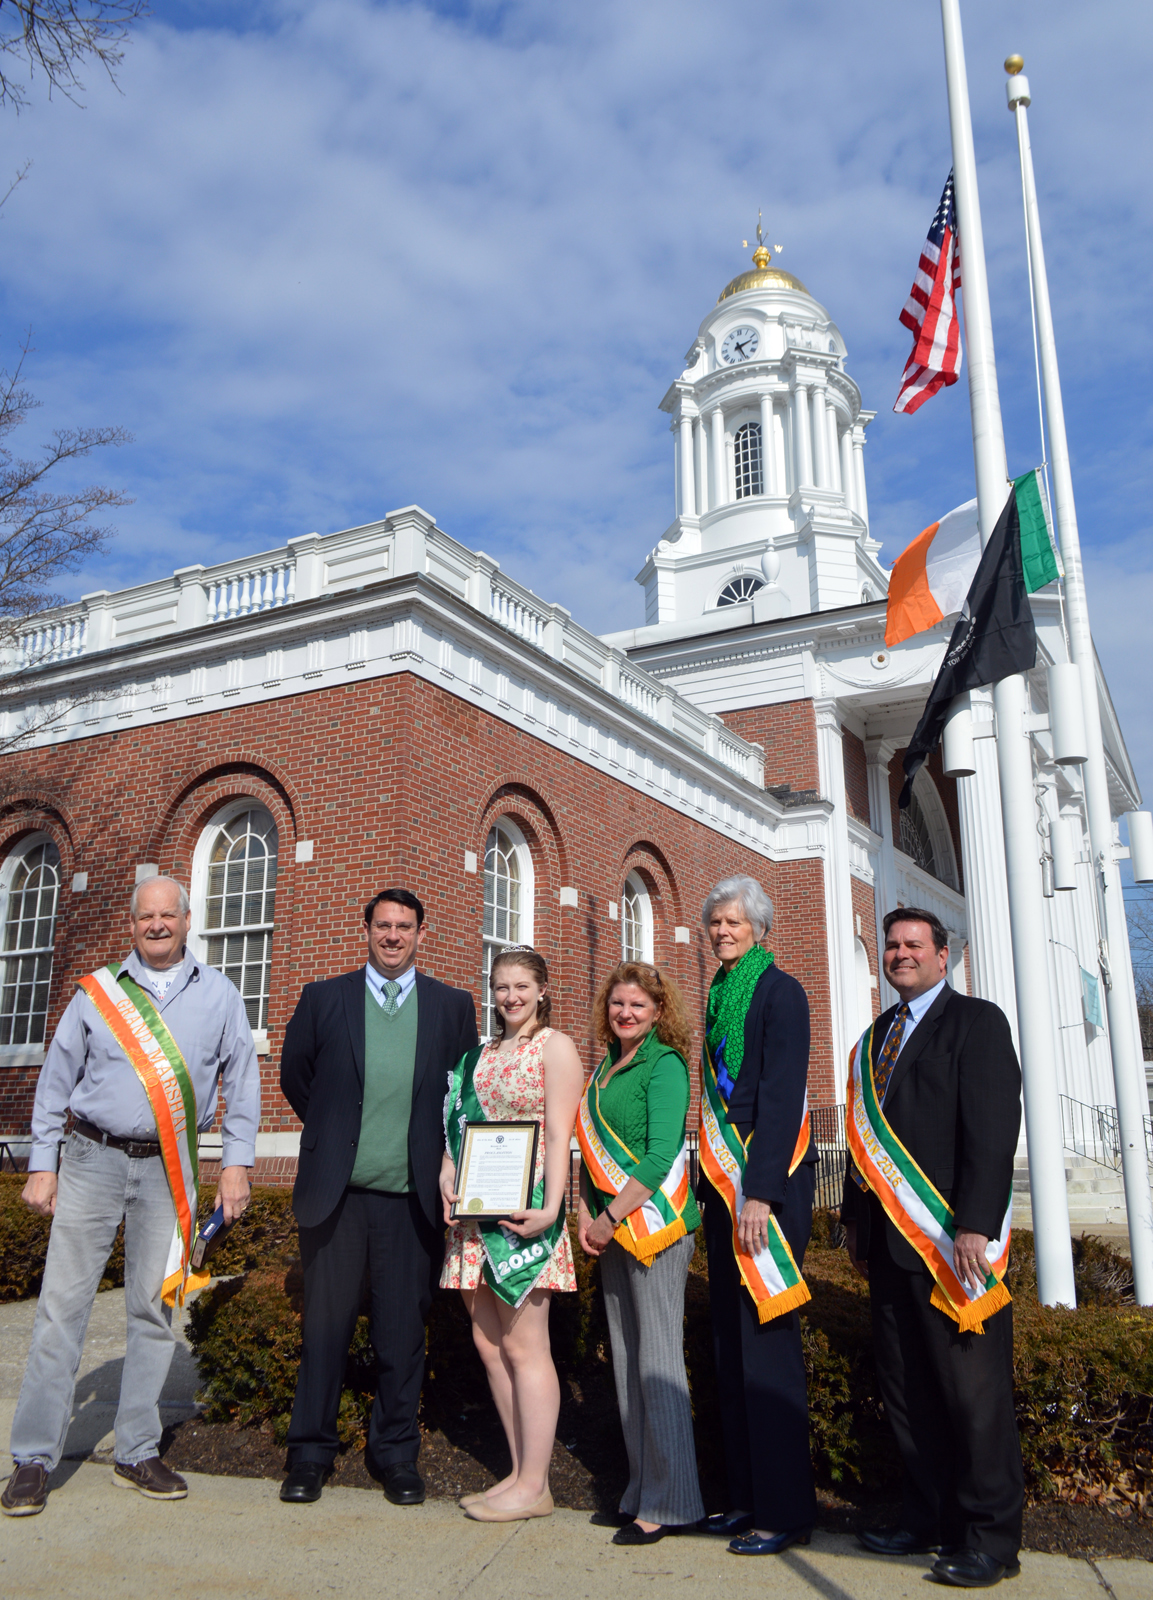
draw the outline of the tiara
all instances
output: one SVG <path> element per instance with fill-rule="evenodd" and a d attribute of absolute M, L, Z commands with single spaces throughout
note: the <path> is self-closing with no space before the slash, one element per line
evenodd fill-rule
<path fill-rule="evenodd" d="M 524 944 L 511 944 L 501 948 L 498 955 L 503 956 L 516 953 L 536 953 L 534 947 Z"/>

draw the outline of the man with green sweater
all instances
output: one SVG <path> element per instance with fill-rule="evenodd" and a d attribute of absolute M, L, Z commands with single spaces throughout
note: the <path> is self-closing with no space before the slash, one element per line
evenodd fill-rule
<path fill-rule="evenodd" d="M 368 962 L 350 974 L 306 986 L 286 1032 L 281 1064 L 281 1089 L 303 1124 L 293 1206 L 299 1227 L 304 1288 L 302 1356 L 288 1437 L 289 1470 L 280 1498 L 295 1503 L 317 1500 L 338 1446 L 337 1422 L 343 1375 L 367 1272 L 370 1301 L 370 1334 L 378 1366 L 377 1390 L 369 1425 L 365 1458 L 394 1504 L 419 1504 L 425 1492 L 416 1464 L 419 1447 L 418 1410 L 424 1363 L 425 1323 L 444 1248 L 438 1183 L 443 1147 L 443 1105 L 449 1071 L 478 1040 L 473 997 L 416 971 L 416 957 L 426 932 L 422 902 L 407 889 L 386 889 L 364 908 Z"/>

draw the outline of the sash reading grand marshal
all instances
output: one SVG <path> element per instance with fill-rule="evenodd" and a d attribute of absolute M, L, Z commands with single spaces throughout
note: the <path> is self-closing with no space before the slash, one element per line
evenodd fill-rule
<path fill-rule="evenodd" d="M 728 1120 L 728 1104 L 743 1062 L 745 1021 L 756 985 L 773 961 L 772 954 L 755 944 L 730 971 L 720 970 L 714 978 L 708 997 L 706 1034 L 702 1054 L 702 1091 L 700 1101 L 700 1162 L 730 1214 L 733 1249 L 740 1275 L 756 1306 L 759 1323 L 766 1323 L 808 1301 L 812 1298 L 774 1213 L 769 1213 L 766 1246 L 754 1255 L 744 1250 L 738 1236 L 738 1222 L 745 1203 L 743 1184 L 749 1143 Z M 808 1099 L 789 1170 L 791 1175 L 807 1151 L 809 1140 Z"/>
<path fill-rule="evenodd" d="M 856 1169 L 864 1183 L 877 1198 L 891 1222 L 922 1259 L 935 1281 L 930 1303 L 953 1319 L 963 1332 L 984 1333 L 984 1320 L 1009 1303 L 1011 1297 L 1003 1281 L 1009 1254 L 1012 1200 L 1011 1190 L 998 1237 L 989 1241 L 986 1252 L 987 1265 L 984 1284 L 978 1292 L 966 1288 L 953 1267 L 953 1251 L 957 1232 L 951 1207 L 923 1172 L 886 1120 L 875 1087 L 875 1069 L 885 1039 L 870 1025 L 851 1054 L 846 1115 L 847 1142 Z"/>
<path fill-rule="evenodd" d="M 181 1306 L 187 1293 L 210 1282 L 210 1273 L 192 1274 L 189 1262 L 195 1233 L 198 1195 L 197 1111 L 194 1088 L 181 1050 L 147 992 L 127 974 L 121 975 L 121 963 L 112 963 L 81 979 L 78 986 L 86 993 L 141 1081 L 155 1120 L 162 1157 L 176 1212 L 176 1227 L 166 1266 L 162 1295 L 167 1304 Z"/>
<path fill-rule="evenodd" d="M 498 1221 L 475 1220 L 485 1251 L 484 1279 L 493 1292 L 513 1308 L 519 1307 L 534 1287 L 558 1243 L 566 1223 L 564 1200 L 552 1226 L 537 1236 L 524 1238 L 505 1229 Z M 449 1076 L 449 1089 L 445 1104 L 445 1130 L 448 1149 L 458 1169 L 465 1125 L 470 1122 L 483 1123 L 488 1120 L 474 1088 L 473 1074 L 484 1048 L 479 1046 L 466 1053 Z M 543 1176 L 532 1191 L 529 1209 L 540 1209 L 544 1203 L 545 1186 Z M 458 1217 L 458 1221 L 469 1221 L 468 1217 Z"/>

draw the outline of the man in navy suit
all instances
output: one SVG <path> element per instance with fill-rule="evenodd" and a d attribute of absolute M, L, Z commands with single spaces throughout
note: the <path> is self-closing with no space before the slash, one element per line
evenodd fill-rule
<path fill-rule="evenodd" d="M 1008 1303 L 984 1320 L 984 1333 L 967 1332 L 930 1302 L 934 1283 L 928 1265 L 860 1181 L 850 1160 L 842 1207 L 850 1258 L 869 1281 L 876 1365 L 880 1391 L 904 1467 L 903 1521 L 899 1527 L 867 1529 L 858 1536 L 869 1551 L 896 1556 L 935 1551 L 934 1577 L 957 1587 L 986 1587 L 1015 1574 L 1022 1527 L 1023 1474 L 1013 1395 L 1012 1305 Z M 974 1292 L 984 1280 L 987 1246 L 999 1233 L 1010 1194 L 1021 1115 L 1021 1077 L 1007 1018 L 995 1004 L 955 992 L 947 983 L 948 933 L 934 913 L 909 906 L 885 915 L 884 972 L 901 1002 L 879 1016 L 873 1027 L 886 1080 L 877 1086 L 883 1114 L 894 1134 L 952 1210 L 955 1226 L 954 1271 Z"/>
<path fill-rule="evenodd" d="M 386 1495 L 394 1504 L 420 1504 L 426 1493 L 416 1465 L 419 1448 L 418 1411 L 424 1364 L 425 1324 L 443 1252 L 443 1222 L 438 1183 L 444 1146 L 443 1109 L 449 1071 L 478 1040 L 473 997 L 416 971 L 416 956 L 426 934 L 422 902 L 407 889 L 385 889 L 364 908 L 368 962 L 355 971 L 305 987 L 286 1032 L 281 1062 L 281 1088 L 303 1125 L 293 1206 L 299 1229 L 304 1286 L 302 1355 L 288 1438 L 289 1471 L 280 1498 L 293 1503 L 316 1501 L 338 1448 L 337 1423 L 343 1376 L 367 1272 L 370 1300 L 370 1334 L 378 1366 L 377 1389 L 369 1425 L 365 1459 L 382 1478 Z"/>

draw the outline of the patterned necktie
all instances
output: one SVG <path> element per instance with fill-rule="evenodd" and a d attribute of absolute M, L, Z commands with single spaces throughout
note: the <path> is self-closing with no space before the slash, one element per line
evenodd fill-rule
<path fill-rule="evenodd" d="M 873 1075 L 878 1104 L 883 1106 L 885 1094 L 900 1051 L 906 1024 L 910 1015 L 910 1009 L 907 1003 L 901 1003 L 891 1026 Z M 868 1188 L 856 1167 L 850 1162 L 850 1173 L 854 1181 L 863 1190 Z"/>
<path fill-rule="evenodd" d="M 381 1002 L 384 1013 L 389 1016 L 395 1016 L 398 1010 L 398 1001 L 401 985 L 396 980 L 386 980 L 384 985 L 385 995 Z"/>
<path fill-rule="evenodd" d="M 900 1051 L 906 1024 L 910 1015 L 910 1009 L 907 1003 L 902 1003 L 898 1009 L 874 1073 L 874 1084 L 878 1104 L 883 1106 L 886 1091 Z"/>

